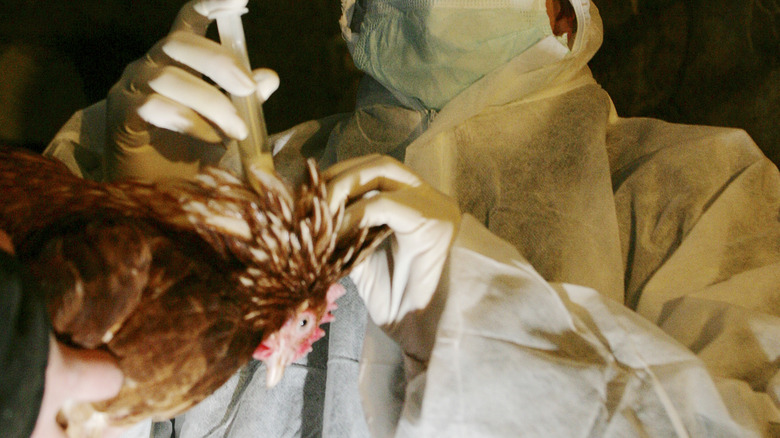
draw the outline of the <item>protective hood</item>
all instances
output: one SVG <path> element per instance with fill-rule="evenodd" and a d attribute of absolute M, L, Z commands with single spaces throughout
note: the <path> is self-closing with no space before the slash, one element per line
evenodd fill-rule
<path fill-rule="evenodd" d="M 594 83 L 587 64 L 601 45 L 603 38 L 602 23 L 596 7 L 587 0 L 573 0 L 572 5 L 576 15 L 578 30 L 568 50 L 552 33 L 532 45 L 506 63 L 487 73 L 449 101 L 438 112 L 434 121 L 419 140 L 425 142 L 439 132 L 458 123 L 490 106 L 503 105 L 512 102 L 558 94 L 589 83 Z M 363 3 L 356 0 L 343 0 L 340 24 L 343 36 L 352 51 L 360 38 L 361 26 L 366 9 Z M 499 4 L 512 4 L 527 10 L 538 8 L 534 0 L 510 2 L 498 0 L 488 3 L 492 8 Z M 417 110 L 424 110 L 412 99 L 383 84 L 406 107 Z M 480 9 L 486 2 L 459 1 L 459 5 L 470 4 L 473 9 Z M 417 0 L 395 3 L 425 3 Z M 367 0 L 366 4 L 378 0 Z"/>

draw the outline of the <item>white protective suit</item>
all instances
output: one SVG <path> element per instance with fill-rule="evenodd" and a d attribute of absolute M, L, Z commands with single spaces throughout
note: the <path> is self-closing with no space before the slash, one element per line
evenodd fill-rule
<path fill-rule="evenodd" d="M 698 354 L 717 378 L 741 380 L 744 384 L 728 386 L 775 400 L 752 412 L 776 412 L 778 404 L 780 352 L 778 333 L 780 290 L 780 180 L 777 169 L 742 130 L 676 125 L 653 119 L 618 117 L 608 95 L 594 81 L 587 64 L 602 42 L 602 28 L 597 9 L 586 1 L 572 1 L 579 29 L 569 51 L 552 35 L 469 87 L 437 112 L 422 107 L 414 100 L 387 90 L 369 77 L 363 82 L 356 112 L 335 128 L 330 144 L 339 160 L 377 150 L 401 158 L 435 187 L 457 199 L 463 211 L 471 213 L 492 232 L 516 246 L 546 280 L 589 286 L 637 311 Z M 341 26 L 349 44 L 361 27 L 351 22 L 363 12 L 359 3 L 347 2 Z"/>
<path fill-rule="evenodd" d="M 263 368 L 251 363 L 214 395 L 175 421 L 176 436 L 367 436 L 441 436 L 778 436 L 780 393 L 780 178 L 776 169 L 742 130 L 676 125 L 652 119 L 619 119 L 607 94 L 594 82 L 586 65 L 601 43 L 601 24 L 596 8 L 587 1 L 574 1 L 579 30 L 570 51 L 551 36 L 466 89 L 438 112 L 426 110 L 366 78 L 355 113 L 303 124 L 275 137 L 277 169 L 293 178 L 300 173 L 302 156 L 317 156 L 323 164 L 375 151 L 400 157 L 436 187 L 456 198 L 466 215 L 439 288 L 444 305 L 426 370 L 408 383 L 403 380 L 397 355 L 388 350 L 387 340 L 372 325 L 358 366 L 366 313 L 353 289 L 341 301 L 327 338 L 271 392 L 264 388 Z M 101 179 L 104 111 L 100 103 L 74 116 L 46 150 L 80 175 Z M 221 156 L 221 165 L 239 170 L 233 149 Z M 349 29 L 354 4 L 346 1 L 343 25 Z M 154 436 L 170 436 L 170 425 L 157 424 Z M 360 373 L 363 408 L 357 390 Z"/>

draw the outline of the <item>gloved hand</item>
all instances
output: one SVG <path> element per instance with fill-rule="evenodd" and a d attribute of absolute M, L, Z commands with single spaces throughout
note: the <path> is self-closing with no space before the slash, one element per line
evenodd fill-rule
<path fill-rule="evenodd" d="M 172 175 L 187 177 L 194 175 L 203 164 L 215 164 L 224 152 L 222 142 L 228 139 L 244 139 L 248 131 L 229 98 L 219 90 L 218 86 L 235 95 L 246 96 L 255 93 L 262 103 L 278 88 L 279 79 L 275 72 L 267 69 L 260 69 L 250 72 L 226 49 L 216 42 L 206 38 L 205 34 L 215 12 L 232 11 L 239 13 L 245 10 L 247 0 L 195 0 L 186 4 L 180 11 L 169 35 L 159 42 L 142 58 L 129 65 L 118 82 L 110 90 L 107 99 L 107 130 L 105 156 L 105 172 L 108 179 L 120 179 L 131 177 L 149 180 Z M 217 86 L 211 85 L 200 76 L 208 76 Z"/>
<path fill-rule="evenodd" d="M 387 225 L 393 232 L 388 244 L 376 251 L 350 273 L 373 321 L 400 345 L 405 354 L 419 362 L 425 362 L 432 342 L 438 313 L 442 309 L 436 292 L 441 274 L 460 221 L 460 212 L 455 201 L 425 183 L 409 169 L 388 156 L 371 155 L 338 163 L 323 172 L 328 185 L 328 193 L 331 209 L 343 201 L 347 203 L 343 232 L 348 233 L 360 226 L 372 226 Z"/>

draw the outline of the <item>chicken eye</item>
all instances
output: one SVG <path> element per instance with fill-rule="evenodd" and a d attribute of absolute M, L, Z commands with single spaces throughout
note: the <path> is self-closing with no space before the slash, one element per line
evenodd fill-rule
<path fill-rule="evenodd" d="M 304 317 L 299 320 L 299 326 L 300 328 L 304 328 L 308 325 L 309 321 L 309 319 L 308 317 Z"/>

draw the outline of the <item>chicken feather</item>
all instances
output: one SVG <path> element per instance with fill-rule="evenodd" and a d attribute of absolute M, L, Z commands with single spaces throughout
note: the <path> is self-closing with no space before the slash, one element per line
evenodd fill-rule
<path fill-rule="evenodd" d="M 149 417 L 159 421 L 179 414 L 209 395 L 254 356 L 284 364 L 306 353 L 322 332 L 317 325 L 331 320 L 337 294 L 331 286 L 380 243 L 389 231 L 362 229 L 347 241 L 337 239 L 343 216 L 343 205 L 335 212 L 328 209 L 326 188 L 313 163 L 308 162 L 309 180 L 294 195 L 278 176 L 259 172 L 254 175 L 263 190 L 260 194 L 228 172 L 210 167 L 192 181 L 169 180 L 152 183 L 132 182 L 99 183 L 78 178 L 59 162 L 23 150 L 0 147 L 0 227 L 12 237 L 18 256 L 29 266 L 45 297 L 54 332 L 60 341 L 82 348 L 106 350 L 116 358 L 125 378 L 118 396 L 104 402 L 71 404 L 62 409 L 60 419 L 70 437 L 98 435 L 105 426 L 127 426 Z M 298 337 L 290 351 L 276 357 L 277 341 L 292 331 Z"/>

